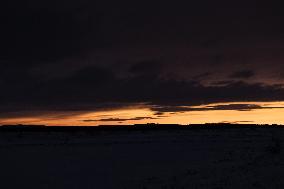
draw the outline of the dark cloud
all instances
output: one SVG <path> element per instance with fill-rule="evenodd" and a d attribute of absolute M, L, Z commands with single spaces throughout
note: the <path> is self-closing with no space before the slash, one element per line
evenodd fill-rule
<path fill-rule="evenodd" d="M 280 109 L 284 107 L 263 107 L 259 105 L 255 104 L 223 104 L 221 105 L 207 105 L 202 107 L 186 106 L 174 106 L 176 105 L 168 106 L 154 106 L 150 109 L 155 112 L 155 115 L 162 115 L 165 113 L 169 113 L 169 112 L 173 113 L 177 112 L 180 113 L 194 111 L 212 111 L 225 110 L 244 111 L 248 111 L 260 109 Z"/>
<path fill-rule="evenodd" d="M 244 111 L 248 111 L 257 109 L 261 109 L 262 107 L 260 105 L 252 104 L 228 104 L 224 105 L 220 105 L 208 106 L 205 108 L 203 109 L 212 110 L 231 110 Z"/>
<path fill-rule="evenodd" d="M 202 80 L 208 78 L 208 76 L 210 76 L 214 73 L 206 72 L 204 73 L 203 73 L 196 75 L 191 79 L 195 80 L 199 80 L 197 81 Z"/>
<path fill-rule="evenodd" d="M 150 120 L 157 119 L 159 118 L 149 117 L 136 117 L 132 118 L 124 118 L 126 119 L 120 118 L 107 118 L 95 120 L 90 119 L 86 120 L 83 120 L 83 122 L 95 122 L 99 121 L 108 122 L 118 122 L 133 121 L 146 120 Z"/>
<path fill-rule="evenodd" d="M 237 1 L 228 3 L 227 1 L 186 1 L 178 3 L 134 1 L 101 1 L 75 0 L 39 1 L 31 0 L 27 2 L 17 1 L 4 3 L 0 10 L 1 24 L 0 38 L 1 42 L 0 53 L 0 94 L 1 112 L 21 111 L 60 110 L 72 110 L 85 111 L 123 107 L 144 103 L 149 105 L 176 108 L 182 111 L 181 105 L 197 105 L 218 102 L 245 101 L 268 101 L 283 100 L 284 92 L 282 86 L 284 80 L 274 75 L 283 69 L 283 33 L 284 29 L 282 24 L 283 12 L 280 7 L 271 3 L 259 3 Z"/>
<path fill-rule="evenodd" d="M 150 61 L 144 61 L 137 63 L 130 67 L 129 72 L 134 74 L 139 75 L 155 76 L 159 76 L 159 75 L 163 70 L 163 66 L 161 62 L 159 61 L 152 60 Z"/>
<path fill-rule="evenodd" d="M 243 71 L 238 71 L 233 73 L 233 74 L 230 75 L 230 78 L 241 79 L 247 79 L 252 77 L 256 74 L 251 70 L 241 70 Z"/>
<path fill-rule="evenodd" d="M 58 120 L 63 119 L 72 118 L 75 116 L 81 115 L 89 112 L 86 110 L 75 110 L 61 111 L 57 109 L 53 109 L 47 110 L 47 108 L 46 107 L 42 109 L 41 109 L 37 107 L 36 109 L 31 108 L 23 109 L 17 110 L 19 109 L 5 109 L 5 111 L 1 111 L 0 118 L 0 119 L 4 119 L 23 118 L 34 118 L 48 120 Z"/>
<path fill-rule="evenodd" d="M 218 81 L 210 83 L 211 86 L 227 86 L 235 83 L 235 81 L 229 80 L 221 80 L 223 81 Z"/>
<path fill-rule="evenodd" d="M 281 85 L 267 86 L 259 83 L 251 84 L 243 82 L 233 82 L 227 85 L 221 86 L 205 86 L 197 82 L 158 78 L 157 76 L 145 74 L 120 78 L 111 70 L 106 68 L 93 66 L 79 71 L 67 78 L 51 80 L 39 83 L 30 82 L 25 85 L 13 85 L 13 89 L 9 85 L 5 88 L 10 90 L 2 91 L 1 96 L 2 111 L 9 109 L 21 110 L 30 109 L 35 109 L 80 110 L 94 110 L 106 107 L 122 107 L 141 103 L 145 103 L 149 105 L 175 106 L 190 105 L 195 105 L 218 102 L 247 101 L 269 101 L 282 100 L 284 92 Z M 183 111 L 181 107 L 177 107 L 179 111 Z"/>

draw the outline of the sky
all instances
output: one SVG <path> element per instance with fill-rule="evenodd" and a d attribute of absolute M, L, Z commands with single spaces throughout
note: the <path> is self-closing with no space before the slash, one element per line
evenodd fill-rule
<path fill-rule="evenodd" d="M 182 124 L 222 122 L 239 123 L 284 123 L 283 113 L 284 93 L 284 57 L 283 53 L 284 41 L 284 27 L 282 23 L 284 16 L 281 6 L 272 2 L 248 1 L 211 1 L 207 0 L 171 2 L 159 1 L 122 1 L 108 0 L 102 1 L 78 0 L 20 1 L 15 0 L 1 4 L 0 17 L 1 24 L 0 39 L 0 124 L 84 125 L 150 123 L 178 123 Z"/>

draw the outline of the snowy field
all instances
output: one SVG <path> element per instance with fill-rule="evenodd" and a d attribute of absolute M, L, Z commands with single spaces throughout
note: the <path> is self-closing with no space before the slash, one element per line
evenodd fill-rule
<path fill-rule="evenodd" d="M 74 133 L 52 132 L 6 132 L 0 133 L 0 188 L 6 189 L 10 188 L 45 189 L 76 189 L 80 188 L 105 189 L 117 188 L 122 189 L 169 189 L 196 188 L 201 189 L 244 188 L 271 189 L 284 188 L 284 155 L 283 151 L 284 129 L 276 128 L 271 129 L 267 128 L 244 128 L 242 129 L 161 130 L 138 131 L 109 131 L 93 133 L 80 132 Z"/>

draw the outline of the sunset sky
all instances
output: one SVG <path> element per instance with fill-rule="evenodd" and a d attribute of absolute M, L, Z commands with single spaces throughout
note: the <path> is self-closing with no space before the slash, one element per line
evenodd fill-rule
<path fill-rule="evenodd" d="M 131 1 L 47 0 L 41 1 L 31 0 L 27 2 L 17 1 L 9 1 L 0 8 L 1 29 L 0 34 L 0 125 L 7 124 L 83 125 L 98 125 L 148 123 L 180 123 L 178 124 L 223 122 L 238 123 L 270 123 L 284 124 L 284 24 L 284 13 L 281 6 L 271 2 L 249 1 L 189 1 L 168 3 L 164 1 Z"/>

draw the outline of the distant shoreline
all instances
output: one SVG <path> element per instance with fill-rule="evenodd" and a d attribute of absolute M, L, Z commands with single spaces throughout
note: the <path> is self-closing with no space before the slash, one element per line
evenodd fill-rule
<path fill-rule="evenodd" d="M 187 125 L 171 124 L 145 124 L 123 125 L 110 125 L 88 126 L 56 126 L 34 125 L 4 125 L 0 126 L 0 132 L 6 132 L 4 131 L 12 132 L 23 131 L 38 132 L 36 131 L 45 132 L 79 132 L 81 131 L 86 132 L 91 131 L 89 132 L 96 131 L 121 131 L 128 130 L 126 131 L 145 130 L 180 130 L 203 129 L 238 129 L 249 128 L 253 129 L 260 128 L 284 128 L 284 125 L 270 124 L 262 124 L 264 125 L 256 124 L 239 124 L 217 123 L 210 123 L 206 124 L 191 124 Z"/>

